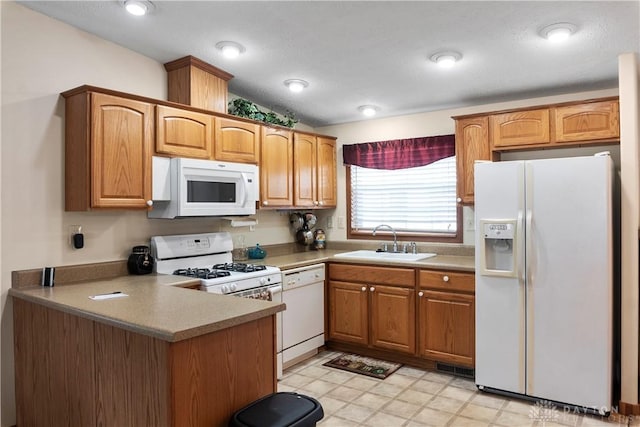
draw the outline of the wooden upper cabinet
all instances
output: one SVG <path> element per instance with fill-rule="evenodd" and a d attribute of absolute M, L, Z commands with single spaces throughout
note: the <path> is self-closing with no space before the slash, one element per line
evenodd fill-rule
<path fill-rule="evenodd" d="M 619 139 L 620 134 L 619 129 L 619 103 L 616 99 L 606 101 L 556 107 L 551 109 L 551 114 L 554 126 L 554 140 L 557 142 L 571 142 L 604 139 Z"/>
<path fill-rule="evenodd" d="M 317 195 L 318 207 L 333 207 L 337 206 L 337 179 L 336 156 L 336 139 L 327 137 L 317 136 Z"/>
<path fill-rule="evenodd" d="M 492 115 L 489 118 L 491 141 L 491 146 L 496 148 L 550 143 L 549 122 L 549 109 L 540 109 L 514 112 Z"/>
<path fill-rule="evenodd" d="M 95 92 L 79 90 L 73 90 L 62 94 L 65 98 L 65 209 L 69 211 L 83 211 L 96 208 L 146 209 L 151 199 L 151 153 L 154 136 L 153 104 Z"/>
<path fill-rule="evenodd" d="M 457 189 L 459 201 L 464 204 L 473 204 L 474 200 L 474 162 L 477 160 L 491 160 L 492 157 L 489 142 L 489 121 L 487 116 L 483 116 L 464 119 L 456 120 L 456 131 L 455 135 L 456 141 L 457 185 Z"/>
<path fill-rule="evenodd" d="M 316 178 L 317 137 L 315 136 L 306 134 L 294 133 L 294 139 L 293 146 L 295 163 L 293 167 L 294 203 L 295 207 L 316 207 L 318 204 Z"/>
<path fill-rule="evenodd" d="M 289 207 L 293 205 L 293 137 L 291 131 L 262 126 L 262 134 L 260 166 L 260 201 L 261 207 L 268 208 Z"/>
<path fill-rule="evenodd" d="M 227 113 L 228 81 L 234 77 L 228 73 L 192 56 L 187 56 L 164 64 L 168 79 L 168 100 L 219 113 Z"/>
<path fill-rule="evenodd" d="M 156 108 L 156 153 L 175 156 L 208 159 L 212 159 L 213 121 L 213 116 L 188 110 L 159 105 Z"/>
<path fill-rule="evenodd" d="M 215 124 L 214 159 L 224 161 L 250 163 L 258 163 L 260 154 L 261 125 L 255 123 L 251 123 L 227 118 L 215 117 Z"/>

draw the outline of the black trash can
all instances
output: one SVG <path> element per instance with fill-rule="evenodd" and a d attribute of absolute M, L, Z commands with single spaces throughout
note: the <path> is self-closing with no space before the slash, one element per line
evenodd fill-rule
<path fill-rule="evenodd" d="M 229 423 L 229 427 L 313 427 L 324 417 L 324 413 L 321 404 L 315 399 L 308 396 L 290 392 L 279 392 L 264 397 L 255 401 L 234 413 Z"/>

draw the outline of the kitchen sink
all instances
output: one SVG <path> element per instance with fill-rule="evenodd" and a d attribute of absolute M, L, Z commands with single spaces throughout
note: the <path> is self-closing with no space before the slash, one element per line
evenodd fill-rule
<path fill-rule="evenodd" d="M 399 262 L 406 261 L 415 261 L 432 257 L 437 255 L 434 253 L 415 253 L 417 254 L 410 253 L 388 252 L 379 252 L 371 250 L 357 250 L 355 251 L 347 252 L 334 255 L 337 258 L 363 259 L 366 260 L 393 261 Z"/>

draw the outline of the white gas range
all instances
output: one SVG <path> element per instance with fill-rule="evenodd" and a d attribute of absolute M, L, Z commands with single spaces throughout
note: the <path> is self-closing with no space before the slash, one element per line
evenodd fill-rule
<path fill-rule="evenodd" d="M 244 263 L 234 263 L 232 255 L 233 243 L 231 235 L 227 232 L 163 236 L 155 236 L 151 238 L 151 254 L 156 259 L 155 268 L 157 273 L 179 275 L 198 278 L 201 284 L 200 289 L 206 292 L 266 300 L 277 302 L 282 302 L 282 277 L 281 270 L 277 267 Z M 278 313 L 276 317 L 277 321 L 277 373 L 279 379 L 282 375 L 282 313 Z"/>
<path fill-rule="evenodd" d="M 151 237 L 151 253 L 156 261 L 156 271 L 160 273 L 186 276 L 201 279 L 201 290 L 214 293 L 271 300 L 270 295 L 281 291 L 282 278 L 280 268 L 270 266 L 233 262 L 232 256 L 233 244 L 231 235 L 225 232 L 185 235 L 157 236 Z"/>

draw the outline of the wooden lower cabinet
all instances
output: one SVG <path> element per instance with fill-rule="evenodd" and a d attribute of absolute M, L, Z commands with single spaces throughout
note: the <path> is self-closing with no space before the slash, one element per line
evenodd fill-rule
<path fill-rule="evenodd" d="M 371 328 L 371 346 L 408 353 L 415 353 L 415 292 L 413 288 L 408 288 L 388 286 L 371 286 L 369 290 L 371 304 L 370 308 Z"/>
<path fill-rule="evenodd" d="M 431 370 L 437 362 L 458 366 L 473 368 L 475 363 L 475 278 L 474 273 L 366 265 L 329 263 L 328 298 L 329 321 L 328 334 L 329 347 L 333 346 L 344 351 L 356 351 L 393 360 L 395 355 L 398 361 L 419 366 L 431 365 Z"/>
<path fill-rule="evenodd" d="M 418 317 L 419 343 L 419 351 L 420 355 L 437 361 L 470 367 L 474 367 L 475 343 L 475 275 L 471 273 L 424 270 L 419 271 L 418 279 L 419 285 L 418 299 L 419 313 Z"/>
<path fill-rule="evenodd" d="M 475 312 L 474 296 L 459 293 L 432 291 L 424 290 L 419 298 L 420 337 L 419 342 L 421 355 L 431 359 L 457 365 L 474 366 L 475 342 L 474 320 Z"/>
<path fill-rule="evenodd" d="M 369 317 L 368 308 L 368 294 L 367 287 L 362 284 L 334 281 L 330 281 L 329 284 L 329 334 L 330 338 L 338 340 L 366 345 L 369 343 L 368 334 Z"/>
<path fill-rule="evenodd" d="M 415 274 L 413 269 L 380 267 L 342 264 L 329 264 L 329 339 L 396 351 L 411 354 L 415 353 Z"/>
<path fill-rule="evenodd" d="M 13 298 L 17 426 L 94 426 L 151 427 L 174 426 L 227 426 L 232 413 L 261 397 L 276 391 L 277 384 L 275 370 L 275 315 L 176 342 L 170 342 L 91 320 L 19 299 Z"/>

